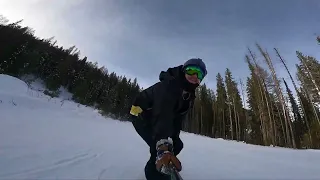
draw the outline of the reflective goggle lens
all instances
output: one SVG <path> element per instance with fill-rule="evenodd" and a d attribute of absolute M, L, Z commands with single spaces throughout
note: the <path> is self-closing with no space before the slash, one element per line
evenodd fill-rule
<path fill-rule="evenodd" d="M 187 67 L 185 71 L 187 73 L 185 74 L 192 75 L 196 74 L 199 80 L 202 80 L 204 78 L 204 74 L 200 68 L 192 66 L 188 67 Z"/>

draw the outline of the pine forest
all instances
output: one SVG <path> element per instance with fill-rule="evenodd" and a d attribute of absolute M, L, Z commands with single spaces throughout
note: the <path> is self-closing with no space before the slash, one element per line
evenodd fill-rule
<path fill-rule="evenodd" d="M 210 137 L 244 142 L 250 144 L 269 146 L 275 146 L 300 149 L 320 149 L 320 64 L 318 60 L 299 51 L 296 51 L 297 62 L 296 67 L 296 72 L 290 72 L 285 58 L 281 54 L 281 50 L 275 48 L 268 52 L 260 44 L 255 44 L 253 49 L 248 48 L 243 57 L 239 57 L 239 61 L 246 63 L 250 74 L 246 79 L 240 79 L 233 77 L 232 71 L 228 68 L 223 72 L 216 72 L 216 90 L 214 91 L 203 84 L 197 89 L 197 96 L 194 107 L 188 117 L 183 126 L 184 131 Z M 74 46 L 67 48 L 59 47 L 54 37 L 47 39 L 42 39 L 34 35 L 32 28 L 20 26 L 22 21 L 11 23 L 4 17 L 0 15 L 0 73 L 18 77 L 31 74 L 45 82 L 50 96 L 56 96 L 60 87 L 65 87 L 73 96 L 73 100 L 79 103 L 94 107 L 100 111 L 103 115 L 124 121 L 130 120 L 129 111 L 132 101 L 137 93 L 142 90 L 136 79 L 129 79 L 114 72 L 109 72 L 106 67 L 98 67 L 97 63 L 90 62 L 86 57 L 80 59 L 80 51 Z M 286 72 L 289 78 L 280 77 L 275 65 L 280 66 Z M 314 41 L 320 44 L 320 37 Z"/>

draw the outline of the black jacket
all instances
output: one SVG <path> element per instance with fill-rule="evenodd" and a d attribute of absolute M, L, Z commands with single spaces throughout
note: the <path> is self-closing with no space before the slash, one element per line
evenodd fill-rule
<path fill-rule="evenodd" d="M 156 141 L 161 139 L 170 137 L 173 139 L 179 137 L 180 131 L 182 127 L 182 122 L 186 117 L 187 113 L 193 106 L 195 95 L 194 88 L 190 88 L 190 85 L 185 78 L 182 70 L 182 66 L 177 66 L 179 67 L 170 68 L 166 71 L 162 71 L 159 76 L 160 82 L 157 83 L 139 93 L 133 102 L 133 106 L 139 106 L 143 110 L 140 115 L 141 121 L 146 124 L 146 128 L 151 128 L 152 130 L 153 139 Z"/>

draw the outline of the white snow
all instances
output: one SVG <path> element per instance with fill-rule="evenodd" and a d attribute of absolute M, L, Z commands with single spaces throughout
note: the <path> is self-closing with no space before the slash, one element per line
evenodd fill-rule
<path fill-rule="evenodd" d="M 61 99 L 57 98 L 50 99 L 45 95 L 38 96 L 33 93 L 26 93 L 27 90 L 24 82 L 10 76 L 0 75 L 0 179 L 144 179 L 143 168 L 149 157 L 149 151 L 147 146 L 137 134 L 129 122 L 121 122 L 116 120 L 106 119 L 99 114 L 94 109 L 82 106 L 70 101 L 66 101 L 61 106 Z M 188 133 L 182 133 L 181 137 L 184 143 L 184 148 L 179 156 L 183 166 L 181 174 L 184 179 L 299 179 L 320 179 L 320 150 L 294 150 L 281 148 L 257 146 L 219 139 L 213 139 Z"/>
<path fill-rule="evenodd" d="M 0 93 L 3 94 L 14 94 L 12 95 L 19 94 L 26 94 L 28 90 L 28 87 L 26 83 L 22 81 L 17 81 L 15 77 L 10 76 L 2 74 L 0 74 Z"/>
<path fill-rule="evenodd" d="M 33 75 L 28 74 L 21 77 L 21 79 L 27 82 L 28 82 L 29 86 L 30 89 L 35 90 L 30 92 L 32 96 L 34 95 L 38 96 L 37 97 L 45 95 L 43 93 L 46 90 L 44 81 L 38 78 Z M 64 87 L 61 87 L 58 89 L 59 93 L 59 98 L 63 100 L 72 100 L 72 94 L 65 89 Z M 38 93 L 41 92 L 43 92 L 42 93 Z"/>

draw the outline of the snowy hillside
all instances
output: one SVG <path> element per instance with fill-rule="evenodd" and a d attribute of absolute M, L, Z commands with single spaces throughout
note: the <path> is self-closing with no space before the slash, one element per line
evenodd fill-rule
<path fill-rule="evenodd" d="M 139 137 L 130 123 L 107 119 L 98 114 L 96 110 L 82 106 L 67 100 L 62 104 L 60 99 L 56 98 L 52 99 L 38 91 L 32 90 L 23 82 L 10 76 L 0 75 L 0 179 L 138 179 L 144 179 L 143 169 L 149 155 L 148 147 Z M 179 156 L 183 165 L 182 178 L 191 180 L 198 179 L 320 179 L 320 151 L 310 150 L 295 150 L 256 146 L 218 139 L 212 139 L 187 133 L 182 133 L 181 137 L 184 143 L 184 148 Z"/>

